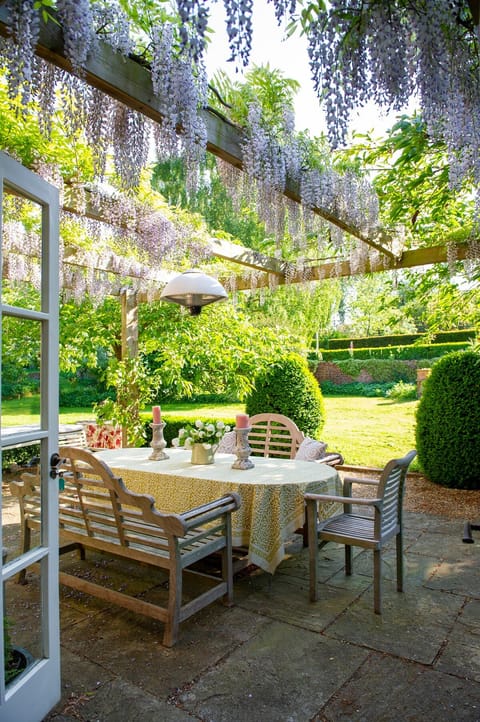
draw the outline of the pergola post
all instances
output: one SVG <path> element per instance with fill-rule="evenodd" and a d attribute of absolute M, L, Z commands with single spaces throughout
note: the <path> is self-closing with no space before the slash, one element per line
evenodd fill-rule
<path fill-rule="evenodd" d="M 121 303 L 121 360 L 134 359 L 138 354 L 138 308 L 137 293 L 130 288 L 123 288 L 120 293 Z M 127 435 L 127 430 L 124 426 L 122 429 L 122 444 L 124 447 L 128 446 Z"/>

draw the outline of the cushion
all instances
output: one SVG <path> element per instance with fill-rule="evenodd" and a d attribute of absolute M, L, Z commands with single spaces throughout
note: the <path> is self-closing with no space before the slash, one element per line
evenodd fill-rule
<path fill-rule="evenodd" d="M 231 431 L 226 433 L 225 433 L 219 443 L 217 450 L 218 453 L 228 453 L 235 454 L 236 438 L 236 431 Z"/>
<path fill-rule="evenodd" d="M 322 459 L 326 454 L 327 444 L 313 439 L 309 437 L 305 437 L 300 446 L 296 454 L 295 459 L 299 460 L 312 461 Z"/>

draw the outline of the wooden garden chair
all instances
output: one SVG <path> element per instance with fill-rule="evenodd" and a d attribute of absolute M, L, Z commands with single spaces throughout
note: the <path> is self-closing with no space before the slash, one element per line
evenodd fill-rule
<path fill-rule="evenodd" d="M 248 437 L 249 444 L 252 449 L 252 455 L 263 456 L 267 458 L 287 458 L 294 459 L 305 437 L 303 433 L 293 421 L 285 415 L 273 413 L 262 413 L 250 417 L 251 430 Z M 332 466 L 336 466 L 343 463 L 343 457 L 337 452 L 329 452 L 317 460 L 322 463 L 326 463 Z"/>
<path fill-rule="evenodd" d="M 320 494 L 306 494 L 310 580 L 310 599 L 315 602 L 318 598 L 318 549 L 330 541 L 345 544 L 345 573 L 349 576 L 352 572 L 352 545 L 374 550 L 374 609 L 376 613 L 381 614 L 381 555 L 383 547 L 388 540 L 395 536 L 396 545 L 397 591 L 403 591 L 402 505 L 406 475 L 409 466 L 417 452 L 413 450 L 402 458 L 389 461 L 382 472 L 379 480 L 346 477 L 343 483 L 344 497 Z M 322 521 L 318 519 L 318 504 L 324 502 L 330 503 L 333 501 L 341 502 L 344 507 L 343 513 Z M 377 492 L 374 498 L 356 498 L 352 496 L 352 483 L 375 485 Z M 373 514 L 369 515 L 353 512 L 352 505 L 373 509 Z"/>

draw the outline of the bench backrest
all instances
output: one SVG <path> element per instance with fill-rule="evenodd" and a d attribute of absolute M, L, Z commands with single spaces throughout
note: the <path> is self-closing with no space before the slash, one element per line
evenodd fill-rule
<path fill-rule="evenodd" d="M 81 428 L 70 431 L 59 433 L 59 447 L 69 446 L 74 447 L 86 449 L 87 447 L 87 440 L 85 430 L 82 426 Z"/>

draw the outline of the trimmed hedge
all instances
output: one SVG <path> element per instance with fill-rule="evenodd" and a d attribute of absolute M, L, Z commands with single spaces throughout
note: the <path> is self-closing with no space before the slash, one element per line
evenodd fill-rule
<path fill-rule="evenodd" d="M 270 365 L 256 377 L 254 390 L 250 393 L 245 402 L 246 412 L 250 415 L 269 412 L 282 414 L 292 419 L 306 436 L 316 437 L 322 430 L 325 420 L 325 412 L 322 394 L 319 385 L 308 367 L 306 360 L 297 354 L 290 353 Z"/>
<path fill-rule="evenodd" d="M 322 346 L 326 349 L 349 349 L 352 342 L 354 348 L 374 348 L 390 346 L 404 346 L 420 342 L 426 340 L 427 334 L 416 333 L 414 334 L 403 334 L 380 336 L 357 338 L 326 338 L 322 340 Z M 439 332 L 432 337 L 432 343 L 439 344 L 465 342 L 476 338 L 477 332 L 475 329 L 465 329 L 445 332 Z"/>
<path fill-rule="evenodd" d="M 165 423 L 163 431 L 165 441 L 167 442 L 167 447 L 171 447 L 172 438 L 178 437 L 179 429 L 191 424 L 198 419 L 207 423 L 221 421 L 233 428 L 235 425 L 235 418 L 221 418 L 215 417 L 213 420 L 211 417 L 197 416 L 194 418 L 191 416 L 181 418 L 177 416 L 171 418 L 167 415 L 163 414 L 162 419 Z M 148 446 L 150 444 L 152 437 L 152 430 L 150 427 L 151 420 L 145 421 L 145 432 L 146 440 L 144 446 Z"/>
<path fill-rule="evenodd" d="M 455 351 L 460 351 L 468 348 L 468 342 L 460 342 L 456 343 L 418 345 L 404 346 L 393 346 L 381 348 L 362 348 L 350 350 L 328 350 L 322 351 L 322 357 L 324 361 L 335 361 L 351 359 L 370 359 L 374 358 L 381 359 L 412 360 L 434 359 Z"/>
<path fill-rule="evenodd" d="M 473 489 L 480 489 L 480 355 L 471 351 L 451 354 L 436 362 L 430 375 L 425 381 L 416 416 L 416 443 L 419 463 L 425 473 L 432 482 L 452 488 Z"/>

